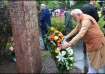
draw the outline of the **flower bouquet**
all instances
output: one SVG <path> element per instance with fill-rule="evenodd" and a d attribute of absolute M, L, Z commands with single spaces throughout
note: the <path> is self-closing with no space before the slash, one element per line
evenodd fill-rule
<path fill-rule="evenodd" d="M 55 61 L 60 72 L 68 71 L 74 67 L 73 64 L 74 62 L 73 49 L 70 48 L 70 47 L 66 49 L 60 49 L 61 46 L 64 40 L 64 35 L 60 32 L 54 28 L 52 26 L 48 32 L 47 37 L 46 35 L 46 40 L 47 46 L 51 53 L 51 54 Z"/>

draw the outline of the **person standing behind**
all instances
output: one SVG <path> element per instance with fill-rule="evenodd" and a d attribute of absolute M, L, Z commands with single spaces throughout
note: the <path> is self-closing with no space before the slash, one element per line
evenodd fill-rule
<path fill-rule="evenodd" d="M 96 0 L 90 0 L 90 3 L 86 4 L 83 5 L 81 9 L 83 13 L 87 14 L 91 16 L 98 22 L 99 20 L 99 18 L 96 6 Z"/>
<path fill-rule="evenodd" d="M 50 28 L 51 24 L 51 14 L 48 8 L 45 4 L 41 4 L 41 8 L 40 17 L 40 24 L 42 32 L 42 35 L 45 35 L 47 33 L 48 29 L 49 26 Z"/>
<path fill-rule="evenodd" d="M 47 6 L 48 5 L 42 4 L 41 3 L 40 11 L 40 15 L 39 19 L 41 31 L 42 37 L 44 44 L 45 49 L 47 49 L 46 46 L 46 42 L 44 40 L 46 34 L 47 34 L 49 26 L 50 28 L 51 26 L 51 14 Z"/>
<path fill-rule="evenodd" d="M 72 32 L 71 31 L 73 28 L 72 19 L 69 11 L 65 11 L 65 25 L 66 33 Z"/>

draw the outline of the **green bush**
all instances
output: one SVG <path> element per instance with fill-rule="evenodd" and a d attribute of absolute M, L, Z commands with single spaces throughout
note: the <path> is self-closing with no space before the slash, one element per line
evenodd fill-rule
<path fill-rule="evenodd" d="M 52 21 L 50 22 L 52 22 L 52 26 L 63 33 L 65 33 L 65 27 L 64 22 L 64 18 L 62 19 L 59 17 L 52 17 Z"/>
<path fill-rule="evenodd" d="M 100 17 L 100 19 L 98 23 L 102 31 L 103 31 L 103 27 L 105 24 L 105 22 L 103 18 L 105 17 Z"/>
<path fill-rule="evenodd" d="M 101 6 L 100 6 L 98 1 L 96 1 L 96 4 L 97 10 L 100 10 Z"/>

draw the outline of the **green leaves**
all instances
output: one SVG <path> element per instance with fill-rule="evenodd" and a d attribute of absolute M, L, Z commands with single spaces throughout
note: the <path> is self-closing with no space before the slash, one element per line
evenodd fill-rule
<path fill-rule="evenodd" d="M 48 1 L 48 6 L 51 10 L 52 9 L 54 8 L 55 9 L 60 7 L 59 2 L 57 1 Z"/>
<path fill-rule="evenodd" d="M 100 17 L 100 19 L 98 23 L 102 31 L 103 31 L 103 27 L 105 24 L 105 22 L 103 18 L 105 17 Z"/>
<path fill-rule="evenodd" d="M 61 32 L 64 33 L 65 31 L 64 18 L 61 19 L 60 17 L 53 17 L 52 20 L 52 26 Z"/>

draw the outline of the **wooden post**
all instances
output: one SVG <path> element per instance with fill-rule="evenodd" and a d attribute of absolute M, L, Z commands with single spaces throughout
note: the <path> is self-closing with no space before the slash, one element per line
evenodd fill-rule
<path fill-rule="evenodd" d="M 12 1 L 11 0 L 9 9 L 10 11 L 11 22 L 12 26 L 13 34 L 15 45 L 16 60 L 17 68 L 18 73 L 39 73 L 41 70 L 41 58 L 39 46 L 39 34 L 38 23 L 37 16 L 36 1 L 26 1 L 22 0 L 24 1 Z"/>

